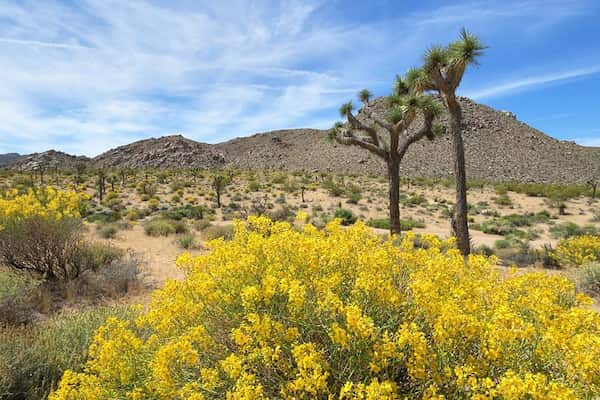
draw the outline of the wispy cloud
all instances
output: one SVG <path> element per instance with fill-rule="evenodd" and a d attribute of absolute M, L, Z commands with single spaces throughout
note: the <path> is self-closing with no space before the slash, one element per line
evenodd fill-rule
<path fill-rule="evenodd" d="M 495 34 L 501 28 L 524 20 L 550 23 L 582 14 L 589 6 L 591 0 L 553 1 L 542 3 L 538 0 L 477 2 L 465 1 L 455 5 L 374 18 L 344 18 L 338 4 L 316 0 L 189 2 L 86 0 L 74 2 L 22 0 L 0 2 L 0 68 L 4 77 L 0 94 L 0 153 L 9 151 L 32 152 L 55 146 L 67 151 L 92 155 L 137 138 L 180 132 L 197 140 L 214 141 L 271 129 L 293 127 L 325 127 L 335 121 L 337 106 L 355 95 L 357 90 L 367 86 L 380 95 L 386 93 L 395 74 L 418 62 L 422 51 L 429 43 L 449 40 L 465 22 L 483 36 Z M 588 69 L 559 74 L 545 74 L 478 90 L 480 97 L 501 95 L 543 84 L 592 74 Z"/>
<path fill-rule="evenodd" d="M 600 73 L 600 64 L 596 66 L 576 69 L 554 73 L 547 73 L 538 75 L 519 78 L 506 82 L 496 84 L 472 91 L 469 91 L 463 94 L 476 100 L 509 95 L 514 93 L 548 84 L 558 83 L 564 81 L 572 79 L 581 78 Z"/>
<path fill-rule="evenodd" d="M 579 144 L 585 146 L 600 147 L 600 137 L 584 137 L 582 138 L 575 138 L 574 141 Z"/>
<path fill-rule="evenodd" d="M 33 40 L 28 40 L 0 37 L 0 43 L 10 44 L 15 45 L 36 46 L 40 47 L 63 48 L 67 49 L 86 48 L 78 44 L 60 43 L 48 42 Z"/>

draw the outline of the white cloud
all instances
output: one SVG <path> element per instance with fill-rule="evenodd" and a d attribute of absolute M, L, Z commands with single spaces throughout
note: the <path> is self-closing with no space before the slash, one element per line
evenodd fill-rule
<path fill-rule="evenodd" d="M 353 96 L 358 89 L 368 86 L 383 93 L 395 74 L 418 62 L 421 51 L 431 42 L 456 35 L 457 23 L 468 20 L 483 32 L 496 19 L 514 18 L 517 8 L 509 3 L 466 3 L 423 13 L 413 13 L 399 18 L 358 23 L 336 19 L 337 13 L 322 14 L 331 3 L 299 0 L 271 1 L 171 2 L 103 0 L 84 0 L 70 3 L 13 0 L 0 3 L 0 68 L 4 76 L 0 95 L 0 153 L 10 151 L 31 152 L 53 147 L 81 154 L 93 155 L 133 139 L 179 132 L 198 140 L 214 141 L 271 129 L 291 127 L 325 127 L 336 118 L 337 105 Z M 536 0 L 524 3 L 525 15 L 540 21 L 554 21 L 560 13 L 568 16 L 582 11 L 573 1 L 568 7 L 558 3 L 544 7 L 540 15 L 534 15 Z M 507 92 L 541 83 L 528 80 L 516 87 L 505 84 L 482 92 L 484 96 Z"/>
<path fill-rule="evenodd" d="M 585 146 L 600 147 L 600 137 L 584 137 L 582 138 L 575 138 L 574 141 L 579 144 Z"/>

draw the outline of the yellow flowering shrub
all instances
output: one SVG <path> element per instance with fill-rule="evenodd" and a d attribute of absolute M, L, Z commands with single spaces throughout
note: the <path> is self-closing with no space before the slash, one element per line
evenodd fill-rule
<path fill-rule="evenodd" d="M 556 257 L 561 265 L 570 266 L 580 266 L 591 262 L 600 261 L 600 236 L 594 235 L 582 235 L 561 240 L 556 249 Z"/>
<path fill-rule="evenodd" d="M 25 218 L 34 216 L 48 218 L 57 220 L 66 217 L 80 217 L 82 212 L 89 197 L 82 193 L 77 193 L 73 191 L 61 191 L 50 187 L 35 189 L 30 189 L 25 193 L 21 193 L 15 189 L 0 193 L 0 229 L 5 224 Z"/>
<path fill-rule="evenodd" d="M 576 294 L 572 283 L 561 277 L 539 273 L 498 275 L 494 259 L 472 254 L 466 261 L 451 244 L 425 235 L 420 241 L 423 248 L 415 248 L 413 235 L 409 233 L 399 246 L 393 239 L 383 240 L 360 222 L 345 230 L 337 219 L 320 232 L 310 224 L 300 228 L 261 217 L 253 217 L 235 224 L 235 237 L 230 241 L 218 239 L 209 243 L 211 252 L 197 257 L 182 255 L 176 263 L 189 275 L 182 281 L 168 281 L 163 289 L 155 292 L 151 303 L 134 326 L 113 319 L 96 334 L 85 370 L 66 373 L 51 400 L 92 399 L 418 399 L 562 399 L 590 398 L 600 393 L 600 315 L 587 308 L 590 299 Z"/>

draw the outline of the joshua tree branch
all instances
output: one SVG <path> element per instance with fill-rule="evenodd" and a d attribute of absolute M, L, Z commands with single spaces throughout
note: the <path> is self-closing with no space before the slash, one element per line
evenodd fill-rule
<path fill-rule="evenodd" d="M 440 69 L 439 68 L 435 68 L 431 73 L 431 77 L 437 91 L 445 93 L 449 91 L 449 86 L 447 82 Z"/>
<path fill-rule="evenodd" d="M 460 84 L 466 68 L 466 64 L 461 61 L 454 61 L 449 66 L 446 74 L 446 78 L 447 84 L 452 90 L 456 90 L 456 89 Z"/>
<path fill-rule="evenodd" d="M 362 140 L 353 135 L 349 136 L 343 135 L 336 133 L 334 136 L 334 140 L 339 143 L 345 145 L 354 145 L 368 150 L 387 161 L 388 156 L 387 152 L 376 145 Z"/>
<path fill-rule="evenodd" d="M 394 125 L 394 130 L 397 132 L 402 132 L 406 130 L 413 122 L 416 115 L 416 113 L 414 109 L 409 109 L 411 110 L 407 111 L 403 119 Z"/>
<path fill-rule="evenodd" d="M 373 120 L 377 125 L 384 129 L 388 131 L 390 131 L 393 129 L 393 125 L 381 119 L 370 109 L 366 107 L 363 110 L 369 119 Z"/>
<path fill-rule="evenodd" d="M 365 131 L 369 136 L 373 142 L 375 146 L 379 147 L 379 139 L 376 130 L 372 127 L 368 126 L 359 121 L 351 112 L 347 112 L 347 117 L 348 121 L 352 128 L 359 130 Z"/>
<path fill-rule="evenodd" d="M 427 112 L 424 115 L 424 124 L 420 130 L 411 135 L 405 135 L 399 144 L 398 149 L 398 156 L 400 160 L 403 158 L 410 145 L 420 140 L 424 137 L 433 138 L 433 121 L 435 117 L 433 113 Z"/>

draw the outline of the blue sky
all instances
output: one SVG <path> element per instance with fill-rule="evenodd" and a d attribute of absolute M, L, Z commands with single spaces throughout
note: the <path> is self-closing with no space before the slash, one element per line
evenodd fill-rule
<path fill-rule="evenodd" d="M 515 112 L 519 119 L 557 138 L 600 147 L 600 121 L 597 117 L 600 95 L 600 2 L 596 0 L 451 1 L 241 1 L 31 0 L 0 2 L 0 69 L 3 75 L 0 96 L 0 152 L 26 153 L 54 148 L 72 153 L 93 155 L 140 138 L 178 133 L 200 141 L 214 142 L 274 129 L 302 127 L 329 128 L 337 118 L 337 108 L 365 86 L 377 95 L 388 94 L 395 75 L 419 64 L 424 51 L 430 44 L 450 42 L 463 26 L 475 33 L 489 46 L 479 65 L 467 72 L 459 93 L 496 108 Z"/>

